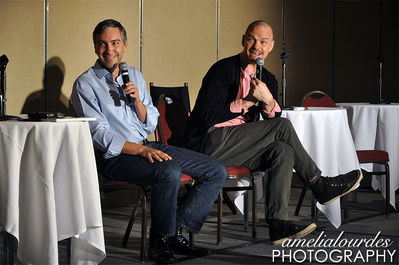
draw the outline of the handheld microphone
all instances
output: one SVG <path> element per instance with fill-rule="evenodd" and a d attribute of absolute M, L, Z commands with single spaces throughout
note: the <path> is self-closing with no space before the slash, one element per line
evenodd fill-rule
<path fill-rule="evenodd" d="M 128 67 L 127 63 L 123 62 L 122 61 L 119 65 L 119 67 L 124 84 L 126 85 L 126 83 L 130 81 L 128 71 Z M 133 102 L 132 99 L 129 94 L 126 94 L 127 99 L 128 103 L 132 103 Z"/>
<path fill-rule="evenodd" d="M 264 59 L 260 57 L 259 56 L 256 60 L 257 67 L 256 68 L 256 78 L 260 80 L 262 79 L 262 70 L 264 63 Z"/>

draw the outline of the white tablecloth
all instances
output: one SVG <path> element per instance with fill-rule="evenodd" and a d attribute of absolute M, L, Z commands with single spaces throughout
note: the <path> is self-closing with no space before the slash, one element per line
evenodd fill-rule
<path fill-rule="evenodd" d="M 307 110 L 293 111 L 283 111 L 282 116 L 290 120 L 303 146 L 310 156 L 321 170 L 323 176 L 330 176 L 330 177 L 349 172 L 349 171 L 360 168 L 354 144 L 349 127 L 346 110 L 337 108 L 316 108 L 314 107 Z M 337 228 L 341 225 L 341 219 L 340 200 L 337 200 L 328 205 L 323 205 L 317 204 L 317 206 L 326 216 L 333 225 Z"/>
<path fill-rule="evenodd" d="M 399 187 L 399 103 L 381 105 L 364 103 L 338 103 L 337 105 L 346 108 L 348 112 L 348 118 L 356 149 L 361 150 L 369 150 L 378 149 L 388 151 L 390 159 L 389 165 L 390 167 L 390 202 L 395 208 L 395 192 Z M 372 182 L 372 187 L 375 189 L 381 189 L 385 199 L 385 177 L 381 176 L 374 176 Z M 370 170 L 372 165 L 368 164 L 362 166 L 365 170 Z"/>
<path fill-rule="evenodd" d="M 72 237 L 72 264 L 97 264 L 105 258 L 105 249 L 100 201 L 97 173 L 91 136 L 87 122 L 19 122 L 8 121 L 0 123 L 0 226 L 18 239 L 18 258 L 25 264 L 58 264 L 58 252 L 57 241 Z"/>

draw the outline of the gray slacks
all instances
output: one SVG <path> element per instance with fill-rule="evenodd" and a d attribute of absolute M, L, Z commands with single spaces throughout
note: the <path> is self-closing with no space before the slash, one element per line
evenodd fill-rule
<path fill-rule="evenodd" d="M 287 220 L 288 216 L 288 208 L 293 168 L 306 185 L 312 180 L 321 175 L 321 172 L 302 146 L 290 121 L 284 118 L 277 118 L 267 120 L 252 122 L 237 126 L 225 127 L 220 128 L 212 127 L 208 132 L 206 142 L 204 146 L 204 153 L 218 160 L 226 166 L 246 166 L 252 171 L 266 171 L 268 175 L 264 188 L 266 220 L 274 219 L 283 220 Z"/>

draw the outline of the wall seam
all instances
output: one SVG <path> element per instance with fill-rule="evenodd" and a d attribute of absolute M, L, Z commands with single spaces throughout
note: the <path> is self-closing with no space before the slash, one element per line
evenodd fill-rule
<path fill-rule="evenodd" d="M 143 10 L 144 0 L 139 0 L 139 69 L 142 74 L 143 71 Z"/>
<path fill-rule="evenodd" d="M 332 13 L 333 11 L 332 17 L 333 21 L 331 22 L 333 23 L 332 30 L 332 75 L 332 97 L 334 100 L 335 101 L 337 100 L 336 95 L 336 2 L 337 1 L 333 0 L 333 4 Z"/>
<path fill-rule="evenodd" d="M 43 87 L 44 93 L 44 111 L 47 111 L 47 74 L 46 67 L 48 60 L 48 30 L 49 10 L 49 1 L 51 0 L 44 0 L 44 70 L 44 83 Z"/>
<path fill-rule="evenodd" d="M 220 56 L 220 0 L 216 0 L 216 61 L 218 61 Z"/>

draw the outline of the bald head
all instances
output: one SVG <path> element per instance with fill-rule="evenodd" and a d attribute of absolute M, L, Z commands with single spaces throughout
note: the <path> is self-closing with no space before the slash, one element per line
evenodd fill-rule
<path fill-rule="evenodd" d="M 262 26 L 264 27 L 271 32 L 271 36 L 273 40 L 273 32 L 272 28 L 268 23 L 263 20 L 256 20 L 249 24 L 245 32 L 245 35 L 249 35 L 247 34 L 252 31 L 256 26 Z"/>

